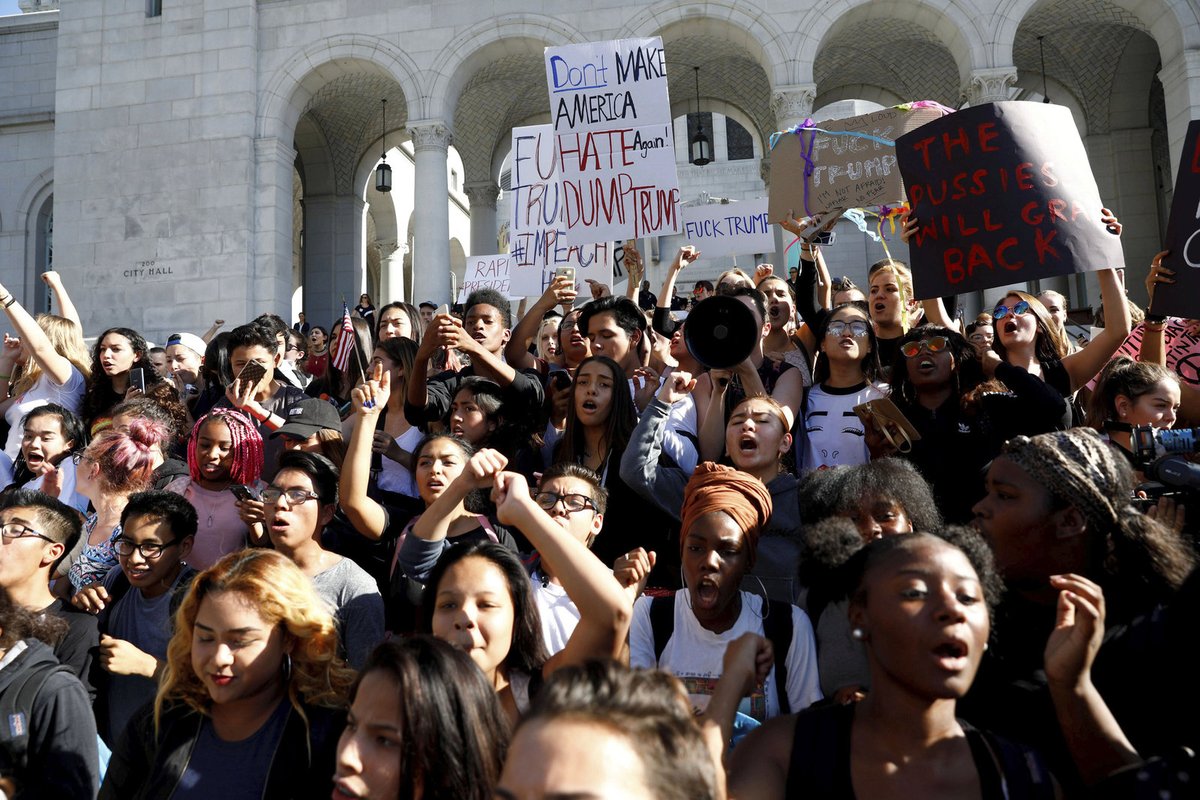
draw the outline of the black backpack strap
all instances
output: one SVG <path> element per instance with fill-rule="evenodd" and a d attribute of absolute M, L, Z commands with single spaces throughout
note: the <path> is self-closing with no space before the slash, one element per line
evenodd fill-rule
<path fill-rule="evenodd" d="M 780 707 L 780 714 L 787 714 L 791 711 L 787 688 L 788 673 L 787 668 L 787 656 L 791 646 L 794 633 L 792 604 L 782 601 L 770 600 L 768 606 L 768 612 L 763 621 L 765 635 L 773 646 L 776 689 Z"/>
<path fill-rule="evenodd" d="M 4 749 L 13 768 L 18 771 L 26 769 L 28 757 L 29 731 L 34 705 L 38 694 L 48 680 L 55 674 L 64 673 L 74 676 L 74 672 L 70 667 L 53 662 L 44 662 L 25 672 L 6 689 L 0 702 L 0 744 Z"/>
<path fill-rule="evenodd" d="M 112 586 L 107 590 L 109 598 L 104 607 L 97 616 L 97 625 L 101 633 L 107 633 L 108 618 L 112 610 L 128 592 L 131 587 L 128 579 L 123 570 L 117 570 Z"/>
<path fill-rule="evenodd" d="M 661 660 L 662 654 L 673 633 L 675 598 L 673 594 L 667 596 L 655 597 L 651 598 L 649 615 L 654 639 L 655 657 L 656 663 Z"/>

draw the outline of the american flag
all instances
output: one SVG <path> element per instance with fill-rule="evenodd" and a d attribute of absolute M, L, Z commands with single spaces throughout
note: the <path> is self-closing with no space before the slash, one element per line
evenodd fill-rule
<path fill-rule="evenodd" d="M 341 327 L 331 357 L 331 364 L 343 373 L 347 370 L 352 350 L 355 345 L 354 338 L 354 330 L 347 304 L 343 300 L 343 308 L 344 312 Z"/>

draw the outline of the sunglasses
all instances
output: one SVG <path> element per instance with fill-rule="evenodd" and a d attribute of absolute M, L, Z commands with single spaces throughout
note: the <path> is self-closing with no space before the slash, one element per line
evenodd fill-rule
<path fill-rule="evenodd" d="M 948 339 L 943 336 L 936 336 L 925 339 L 911 341 L 906 343 L 900 348 L 903 355 L 907 358 L 915 358 L 923 349 L 932 354 L 944 351 L 948 345 Z"/>
<path fill-rule="evenodd" d="M 853 321 L 849 323 L 839 320 L 827 324 L 826 336 L 842 337 L 848 330 L 853 337 L 858 338 L 865 337 L 868 333 L 869 328 L 867 322 L 860 320 Z"/>
<path fill-rule="evenodd" d="M 1022 300 L 1010 308 L 1004 305 L 1000 305 L 995 308 L 993 312 L 993 319 L 997 321 L 1002 319 L 1010 314 L 1018 315 L 1023 315 L 1028 313 L 1032 310 L 1028 301 Z"/>

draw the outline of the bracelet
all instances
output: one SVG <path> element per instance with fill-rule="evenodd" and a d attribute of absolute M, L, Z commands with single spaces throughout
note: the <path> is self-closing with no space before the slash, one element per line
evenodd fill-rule
<path fill-rule="evenodd" d="M 10 294 L 9 296 L 2 301 L 4 308 L 8 308 L 16 302 L 16 297 Z"/>
<path fill-rule="evenodd" d="M 1159 332 L 1164 331 L 1166 326 L 1166 321 L 1153 321 L 1148 319 L 1143 323 L 1148 330 Z"/>

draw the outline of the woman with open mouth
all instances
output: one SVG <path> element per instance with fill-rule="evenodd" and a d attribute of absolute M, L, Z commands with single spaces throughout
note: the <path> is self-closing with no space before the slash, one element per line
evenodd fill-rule
<path fill-rule="evenodd" d="M 770 721 L 749 735 L 735 750 L 729 769 L 729 795 L 739 798 L 818 797 L 826 798 L 919 797 L 1055 797 L 1053 781 L 1034 751 L 977 729 L 956 717 L 957 702 L 971 686 L 989 639 L 991 606 L 998 598 L 1000 586 L 985 545 L 968 531 L 959 531 L 955 543 L 927 534 L 878 538 L 854 554 L 844 567 L 844 588 L 850 599 L 849 614 L 855 638 L 863 644 L 870 667 L 871 689 L 863 700 L 853 705 L 829 705 Z M 735 683 L 745 678 L 731 673 L 726 677 Z"/>
<path fill-rule="evenodd" d="M 157 800 L 172 797 L 330 797 L 336 742 L 346 716 L 343 710 L 354 674 L 337 655 L 338 637 L 336 622 L 303 573 L 283 555 L 269 550 L 254 549 L 228 555 L 196 577 L 179 608 L 156 701 L 134 715 L 115 749 L 99 796 L 107 800 Z"/>
<path fill-rule="evenodd" d="M 637 668 L 657 668 L 675 674 L 686 685 L 692 705 L 701 712 L 706 708 L 716 679 L 721 676 L 726 646 L 746 632 L 769 637 L 775 646 L 775 661 L 766 679 L 743 704 L 740 712 L 757 723 L 791 710 L 800 710 L 820 699 L 813 631 L 805 613 L 788 602 L 771 601 L 741 588 L 746 575 L 755 567 L 760 536 L 772 514 L 771 494 L 759 479 L 737 470 L 707 462 L 699 466 L 687 486 L 682 509 L 681 549 L 685 587 L 666 598 L 643 597 L 635 604 L 630 636 L 630 665 Z"/>

